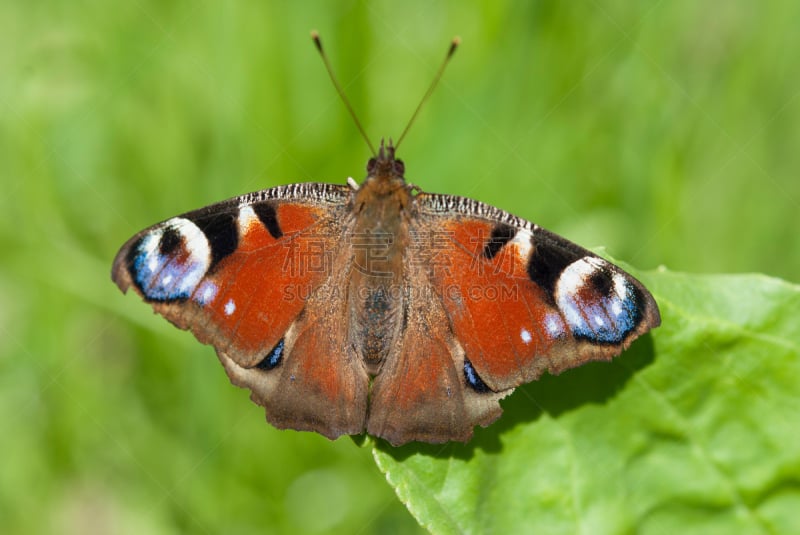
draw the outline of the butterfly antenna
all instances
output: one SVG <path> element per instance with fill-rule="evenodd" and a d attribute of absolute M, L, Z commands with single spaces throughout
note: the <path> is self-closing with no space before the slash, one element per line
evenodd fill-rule
<path fill-rule="evenodd" d="M 348 111 L 355 123 L 358 129 L 371 151 L 374 157 L 378 154 L 369 139 L 356 114 L 337 79 L 334 73 L 329 60 L 323 48 L 318 32 L 313 29 L 311 36 L 321 56 L 327 71 L 334 86 L 339 96 L 345 105 Z"/>
<path fill-rule="evenodd" d="M 421 109 L 433 92 L 441 78 L 446 67 L 460 43 L 460 37 L 454 37 L 451 43 L 446 56 L 435 75 L 433 80 L 428 89 L 420 101 L 417 107 L 398 140 L 395 146 L 396 149 L 403 140 L 411 126 L 416 119 Z"/>

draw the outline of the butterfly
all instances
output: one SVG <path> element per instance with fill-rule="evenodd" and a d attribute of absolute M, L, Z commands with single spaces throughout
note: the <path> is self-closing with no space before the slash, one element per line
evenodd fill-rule
<path fill-rule="evenodd" d="M 487 426 L 502 414 L 499 401 L 521 384 L 592 361 L 609 360 L 627 348 L 634 339 L 661 323 L 655 298 L 637 279 L 603 258 L 524 219 L 473 199 L 425 192 L 406 182 L 404 163 L 395 156 L 395 145 L 382 143 L 368 164 L 363 184 L 298 183 L 253 192 L 171 218 L 139 232 L 123 245 L 113 262 L 112 279 L 124 293 L 131 288 L 178 328 L 190 330 L 200 342 L 212 345 L 233 384 L 250 389 L 252 401 L 265 407 L 267 420 L 277 428 L 314 431 L 329 438 L 367 433 L 397 446 L 412 441 L 432 442 L 469 441 L 476 425 Z"/>

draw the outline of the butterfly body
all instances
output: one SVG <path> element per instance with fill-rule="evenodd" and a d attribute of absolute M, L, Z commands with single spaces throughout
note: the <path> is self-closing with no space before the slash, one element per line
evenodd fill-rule
<path fill-rule="evenodd" d="M 397 289 L 402 288 L 404 272 L 403 259 L 409 243 L 409 231 L 410 210 L 413 205 L 410 189 L 393 165 L 378 166 L 378 162 L 392 162 L 396 160 L 385 155 L 374 160 L 370 165 L 371 171 L 368 179 L 353 195 L 352 203 L 349 209 L 352 221 L 342 234 L 354 245 L 351 277 L 348 285 L 349 305 L 349 340 L 356 348 L 370 375 L 377 375 L 383 362 L 400 339 L 404 301 Z"/>
<path fill-rule="evenodd" d="M 527 221 L 469 198 L 422 193 L 404 180 L 404 167 L 391 146 L 383 147 L 367 166 L 368 176 L 362 185 L 298 184 L 258 191 L 179 216 L 142 231 L 123 245 L 114 262 L 112 278 L 124 292 L 131 286 L 160 314 L 214 348 L 233 383 L 251 389 L 253 400 L 266 407 L 267 418 L 275 427 L 316 431 L 330 438 L 367 432 L 397 445 L 415 440 L 435 442 L 470 439 L 475 425 L 488 425 L 502 413 L 499 401 L 522 383 L 590 361 L 612 359 L 643 333 L 661 323 L 657 307 L 650 293 L 635 278 L 594 254 Z"/>

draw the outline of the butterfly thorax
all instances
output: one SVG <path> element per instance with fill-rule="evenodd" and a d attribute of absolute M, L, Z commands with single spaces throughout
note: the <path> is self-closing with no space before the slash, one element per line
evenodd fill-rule
<path fill-rule="evenodd" d="M 349 338 L 371 375 L 375 375 L 401 334 L 404 302 L 404 283 L 403 258 L 408 246 L 408 226 L 409 208 L 413 200 L 411 189 L 402 176 L 403 164 L 394 158 L 394 150 L 390 145 L 385 151 L 383 145 L 378 155 L 369 161 L 367 178 L 354 195 L 352 231 L 348 239 L 352 240 L 353 262 L 348 295 L 349 317 Z"/>

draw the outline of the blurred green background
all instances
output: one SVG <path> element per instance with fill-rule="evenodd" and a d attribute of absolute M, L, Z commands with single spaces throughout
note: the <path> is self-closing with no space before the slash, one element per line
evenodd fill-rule
<path fill-rule="evenodd" d="M 231 387 L 212 350 L 169 325 L 133 296 L 123 297 L 108 278 L 113 254 L 130 235 L 158 220 L 245 192 L 298 181 L 344 182 L 347 175 L 362 179 L 368 151 L 335 93 L 309 38 L 309 29 L 319 29 L 336 70 L 373 141 L 399 134 L 456 34 L 464 41 L 439 87 L 401 148 L 409 180 L 429 191 L 472 196 L 532 220 L 589 247 L 604 245 L 610 254 L 640 268 L 666 267 L 691 272 L 762 272 L 800 283 L 800 132 L 799 3 L 792 0 L 707 2 L 549 1 L 513 2 L 265 2 L 49 1 L 0 3 L 0 428 L 0 521 L 3 533 L 403 533 L 420 531 L 373 464 L 370 452 L 345 438 L 332 442 L 317 435 L 272 429 L 244 390 Z"/>

